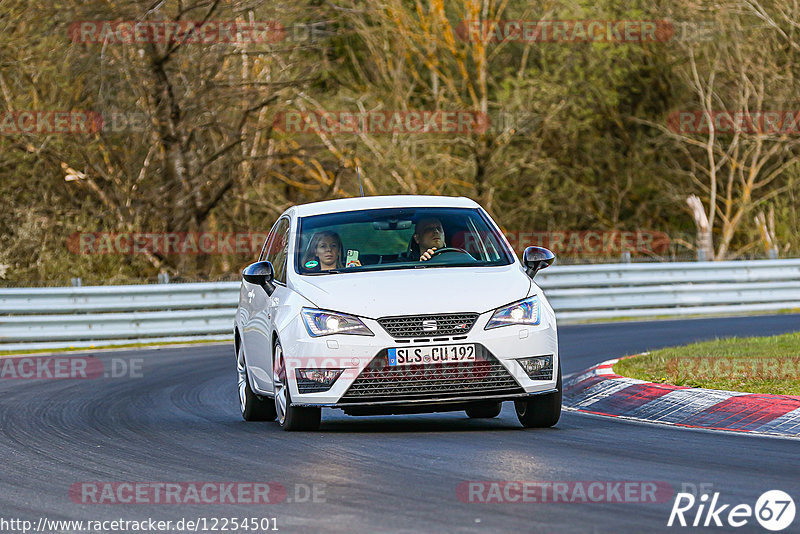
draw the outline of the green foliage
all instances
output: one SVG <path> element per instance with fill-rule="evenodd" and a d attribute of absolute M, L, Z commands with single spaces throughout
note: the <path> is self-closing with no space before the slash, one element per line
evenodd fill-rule
<path fill-rule="evenodd" d="M 0 262 L 10 283 L 61 281 L 78 276 L 88 280 L 146 279 L 162 271 L 189 278 L 228 277 L 251 258 L 241 255 L 75 255 L 65 244 L 75 232 L 262 232 L 289 205 L 359 194 L 355 167 L 360 165 L 367 194 L 466 195 L 482 203 L 507 231 L 647 229 L 665 232 L 676 238 L 671 254 L 692 253 L 694 226 L 685 204 L 691 192 L 711 202 L 702 171 L 703 147 L 687 145 L 665 131 L 666 118 L 673 110 L 700 109 L 687 60 L 693 53 L 703 80 L 716 68 L 720 73 L 719 105 L 726 106 L 746 82 L 729 65 L 760 65 L 770 100 L 748 106 L 800 105 L 795 97 L 796 47 L 745 11 L 708 9 L 690 2 L 559 1 L 534 4 L 461 1 L 345 0 L 334 3 L 300 0 L 289 5 L 264 1 L 124 2 L 96 0 L 42 4 L 15 0 L 4 2 L 5 17 L 0 17 L 0 97 L 5 110 L 84 110 L 137 119 L 136 127 L 81 135 L 0 135 Z M 690 42 L 525 42 L 479 43 L 458 36 L 459 23 L 480 17 L 503 20 L 664 20 L 714 23 L 715 38 Z M 77 20 L 188 20 L 278 20 L 287 28 L 286 38 L 277 42 L 205 45 L 184 43 L 107 44 L 72 42 L 68 29 Z M 453 134 L 380 133 L 301 135 L 273 128 L 283 112 L 296 111 L 486 110 L 492 121 L 488 130 Z M 732 254 L 764 254 L 754 215 L 773 208 L 776 238 L 783 256 L 800 249 L 796 164 L 754 193 L 730 239 Z M 767 167 L 798 157 L 797 147 L 788 145 Z M 723 234 L 722 214 L 714 221 L 715 240 Z M 313 39 L 296 39 L 313 25 Z M 714 65 L 717 56 L 732 63 Z M 718 201 L 725 198 L 722 181 Z"/>

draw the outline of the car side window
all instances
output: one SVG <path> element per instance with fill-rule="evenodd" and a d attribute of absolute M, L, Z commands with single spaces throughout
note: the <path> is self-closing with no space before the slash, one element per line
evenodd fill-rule
<path fill-rule="evenodd" d="M 279 220 L 274 229 L 274 234 L 268 241 L 266 253 L 266 260 L 272 263 L 274 271 L 274 279 L 279 282 L 286 283 L 286 275 L 288 259 L 288 250 L 290 223 L 289 218 L 284 218 Z"/>
<path fill-rule="evenodd" d="M 267 260 L 266 256 L 267 256 L 268 245 L 273 238 L 275 234 L 279 224 L 281 221 L 279 220 L 274 224 L 269 233 L 266 239 L 262 248 L 259 256 L 258 261 L 263 261 Z"/>

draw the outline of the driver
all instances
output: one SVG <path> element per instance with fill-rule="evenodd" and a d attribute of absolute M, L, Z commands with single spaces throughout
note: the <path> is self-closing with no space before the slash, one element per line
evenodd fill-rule
<path fill-rule="evenodd" d="M 441 221 L 436 218 L 425 218 L 418 220 L 415 226 L 415 232 L 413 235 L 414 242 L 418 245 L 420 254 L 419 261 L 426 261 L 430 259 L 438 248 L 446 247 L 444 230 Z"/>

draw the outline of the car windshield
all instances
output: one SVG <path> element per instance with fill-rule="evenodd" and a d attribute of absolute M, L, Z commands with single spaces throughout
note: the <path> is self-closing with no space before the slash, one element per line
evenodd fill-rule
<path fill-rule="evenodd" d="M 459 208 L 391 208 L 334 213 L 300 218 L 295 266 L 298 274 L 335 274 L 348 272 L 439 267 L 508 265 L 514 261 L 502 238 L 479 209 Z M 430 249 L 436 250 L 429 258 L 420 258 Z"/>

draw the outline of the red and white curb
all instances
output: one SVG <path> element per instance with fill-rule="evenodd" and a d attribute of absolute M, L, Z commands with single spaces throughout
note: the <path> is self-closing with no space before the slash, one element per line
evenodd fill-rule
<path fill-rule="evenodd" d="M 564 404 L 566 408 L 587 413 L 687 427 L 775 435 L 800 438 L 800 396 L 755 394 L 717 390 L 712 390 L 647 382 L 614 374 L 613 366 L 619 359 L 606 361 L 567 379 L 564 384 Z"/>

